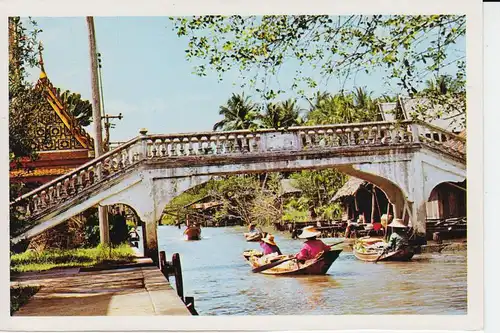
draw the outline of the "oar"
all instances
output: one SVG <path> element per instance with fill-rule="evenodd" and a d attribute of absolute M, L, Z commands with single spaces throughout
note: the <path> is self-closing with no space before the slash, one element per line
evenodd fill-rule
<path fill-rule="evenodd" d="M 375 263 L 377 263 L 385 253 L 385 251 L 382 251 L 382 252 L 379 257 L 375 260 Z"/>
<path fill-rule="evenodd" d="M 375 263 L 377 263 L 386 252 L 386 250 L 384 249 L 377 259 L 376 258 Z"/>
<path fill-rule="evenodd" d="M 258 273 L 268 269 L 272 268 L 290 260 L 294 259 L 294 257 L 289 257 L 291 258 L 287 258 L 277 261 L 252 269 L 253 274 L 254 273 Z"/>
<path fill-rule="evenodd" d="M 325 244 L 331 247 L 338 245 L 345 242 L 345 240 L 332 244 Z"/>

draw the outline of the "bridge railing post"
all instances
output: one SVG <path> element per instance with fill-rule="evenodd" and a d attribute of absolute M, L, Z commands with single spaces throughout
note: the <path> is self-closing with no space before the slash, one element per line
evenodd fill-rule
<path fill-rule="evenodd" d="M 146 137 L 148 130 L 144 128 L 143 127 L 140 131 L 141 139 L 141 146 L 140 159 L 147 159 L 148 157 L 147 137 L 147 135 Z"/>
<path fill-rule="evenodd" d="M 420 137 L 419 128 L 419 124 L 417 123 L 413 123 L 409 126 L 411 127 L 412 137 L 413 137 L 412 140 L 414 143 L 420 143 Z"/>

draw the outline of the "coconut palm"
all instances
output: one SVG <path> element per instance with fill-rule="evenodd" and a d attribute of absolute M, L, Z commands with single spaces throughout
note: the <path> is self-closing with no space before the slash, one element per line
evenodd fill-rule
<path fill-rule="evenodd" d="M 263 127 L 268 128 L 286 128 L 303 124 L 303 120 L 300 116 L 300 110 L 295 101 L 290 99 L 283 102 L 275 103 L 271 103 L 267 104 L 264 113 L 260 117 L 261 122 Z"/>
<path fill-rule="evenodd" d="M 342 92 L 334 95 L 328 95 L 322 99 L 319 103 L 316 103 L 315 108 L 310 111 L 307 118 L 310 125 L 319 124 L 353 123 L 357 122 L 374 121 L 378 119 L 378 109 L 376 101 L 371 98 L 371 93 L 367 93 L 363 88 L 356 88 L 354 92 L 346 94 Z M 321 96 L 325 96 L 323 93 Z"/>
<path fill-rule="evenodd" d="M 309 105 L 309 112 L 310 112 L 318 108 L 319 108 L 322 103 L 323 102 L 330 97 L 331 97 L 331 94 L 325 91 L 317 91 L 313 96 L 311 99 L 307 98 L 305 99 L 308 101 Z"/>
<path fill-rule="evenodd" d="M 249 97 L 245 97 L 244 93 L 240 94 L 233 94 L 227 101 L 226 105 L 220 106 L 219 113 L 225 118 L 213 125 L 213 130 L 234 130 L 254 128 L 258 126 L 257 120 L 258 116 L 257 107 L 253 102 L 251 102 Z"/>
<path fill-rule="evenodd" d="M 462 85 L 459 81 L 448 75 L 441 75 L 426 81 L 426 86 L 423 91 L 423 93 L 436 93 L 440 95 L 445 95 L 449 93 L 453 94 L 462 92 L 464 90 Z"/>

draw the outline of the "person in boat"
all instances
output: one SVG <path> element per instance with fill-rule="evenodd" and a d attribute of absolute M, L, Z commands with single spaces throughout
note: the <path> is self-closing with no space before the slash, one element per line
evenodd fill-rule
<path fill-rule="evenodd" d="M 302 229 L 302 233 L 297 237 L 302 239 L 306 239 L 301 250 L 294 257 L 300 261 L 304 261 L 315 258 L 320 252 L 325 251 L 329 251 L 330 247 L 317 238 L 321 233 L 321 232 L 317 230 L 314 226 L 307 226 Z"/>
<path fill-rule="evenodd" d="M 347 226 L 346 228 L 344 237 L 347 238 L 351 238 L 351 236 L 356 236 L 356 231 L 358 228 L 358 223 L 348 220 L 347 222 Z"/>
<path fill-rule="evenodd" d="M 130 244 L 134 247 L 138 247 L 139 235 L 135 227 L 132 227 L 128 234 L 129 238 L 129 240 Z"/>
<path fill-rule="evenodd" d="M 249 230 L 247 234 L 250 235 L 256 234 L 260 232 L 257 230 L 255 225 L 251 223 L 249 226 Z"/>
<path fill-rule="evenodd" d="M 409 240 L 407 232 L 407 226 L 404 224 L 402 219 L 394 219 L 394 221 L 387 226 L 393 228 L 393 232 L 392 232 L 385 249 L 386 252 L 393 251 L 398 251 L 407 248 L 409 244 Z"/>
<path fill-rule="evenodd" d="M 260 242 L 260 246 L 263 250 L 263 254 L 266 255 L 273 253 L 277 253 L 278 255 L 282 255 L 281 251 L 277 245 L 274 240 L 274 236 L 271 234 L 267 234 L 266 236 L 262 238 Z"/>

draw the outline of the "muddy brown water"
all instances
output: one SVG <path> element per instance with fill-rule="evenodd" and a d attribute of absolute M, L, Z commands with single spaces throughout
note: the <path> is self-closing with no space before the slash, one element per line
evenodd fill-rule
<path fill-rule="evenodd" d="M 194 296 L 196 308 L 200 315 L 291 315 L 406 314 L 467 314 L 467 289 L 466 252 L 452 253 L 429 253 L 415 256 L 411 262 L 400 263 L 392 262 L 367 263 L 357 260 L 347 246 L 325 276 L 303 276 L 291 277 L 254 274 L 242 256 L 244 250 L 259 249 L 259 244 L 246 242 L 243 236 L 244 227 L 203 228 L 201 241 L 185 241 L 182 237 L 182 229 L 168 226 L 160 226 L 158 232 L 160 250 L 165 250 L 169 259 L 174 252 L 180 253 L 185 296 Z M 303 241 L 290 239 L 289 235 L 267 230 L 275 233 L 275 238 L 283 253 L 297 253 Z M 334 243 L 338 239 L 323 239 L 328 243 Z"/>

